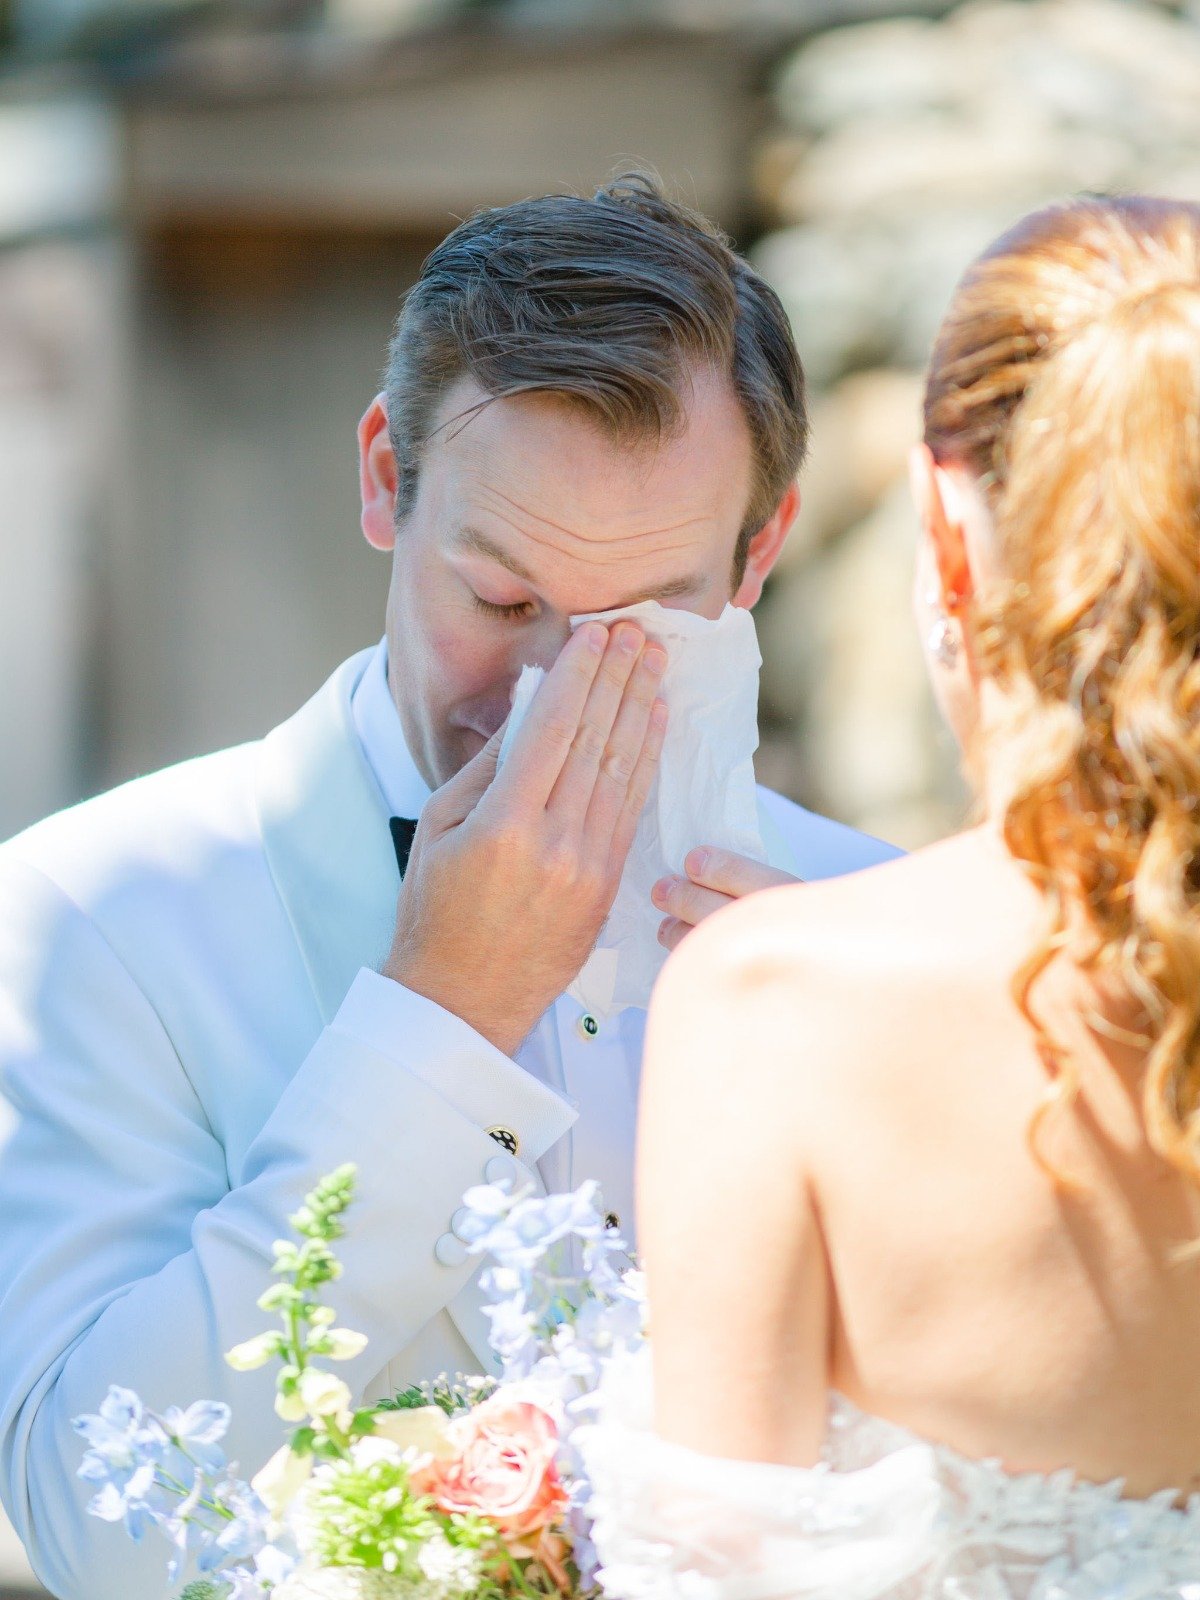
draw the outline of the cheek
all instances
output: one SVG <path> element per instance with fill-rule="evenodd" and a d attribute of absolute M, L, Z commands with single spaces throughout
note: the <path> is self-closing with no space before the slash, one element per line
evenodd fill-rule
<path fill-rule="evenodd" d="M 441 563 L 414 529 L 409 531 L 404 565 L 396 574 L 392 616 L 397 658 L 403 662 L 406 681 L 417 687 L 426 714 L 436 721 L 453 717 L 455 708 L 470 702 L 490 698 L 490 693 L 510 675 L 505 631 L 480 617 L 463 595 L 461 582 Z"/>
<path fill-rule="evenodd" d="M 477 695 L 505 676 L 507 669 L 507 654 L 500 640 L 494 638 L 487 626 L 481 627 L 477 619 L 453 615 L 434 618 L 429 626 L 426 642 L 427 655 L 426 670 L 437 697 L 445 703 Z"/>
<path fill-rule="evenodd" d="M 446 705 L 461 697 L 463 683 L 471 681 L 479 669 L 481 641 L 477 620 L 458 600 L 445 573 L 429 560 L 413 559 L 406 570 L 396 613 L 398 645 L 407 659 L 415 681 L 421 682 L 430 702 Z"/>

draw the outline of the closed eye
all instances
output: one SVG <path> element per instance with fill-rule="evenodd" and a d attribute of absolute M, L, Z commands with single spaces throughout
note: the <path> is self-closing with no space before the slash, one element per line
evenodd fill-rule
<path fill-rule="evenodd" d="M 492 603 L 477 595 L 473 595 L 474 608 L 484 615 L 498 619 L 517 620 L 532 614 L 534 610 L 533 603 L 526 601 L 504 605 Z"/>

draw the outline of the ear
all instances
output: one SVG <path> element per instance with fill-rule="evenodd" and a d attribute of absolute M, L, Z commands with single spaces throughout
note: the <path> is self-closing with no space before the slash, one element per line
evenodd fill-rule
<path fill-rule="evenodd" d="M 973 596 L 975 585 L 968 554 L 965 499 L 954 469 L 940 466 L 924 443 L 913 446 L 909 459 L 910 485 L 918 516 L 936 566 L 945 610 L 951 614 L 961 612 Z"/>
<path fill-rule="evenodd" d="M 792 482 L 773 515 L 750 540 L 745 572 L 732 601 L 735 606 L 750 609 L 757 603 L 766 580 L 780 555 L 787 535 L 796 519 L 800 505 L 800 495 L 798 485 Z"/>
<path fill-rule="evenodd" d="M 395 507 L 398 479 L 396 465 L 390 442 L 385 397 L 380 393 L 371 403 L 358 425 L 359 465 L 362 531 L 368 543 L 380 551 L 390 551 L 395 545 Z"/>

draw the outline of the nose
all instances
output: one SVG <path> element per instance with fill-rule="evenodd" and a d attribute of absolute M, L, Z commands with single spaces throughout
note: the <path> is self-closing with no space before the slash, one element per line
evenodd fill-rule
<path fill-rule="evenodd" d="M 561 652 L 572 632 L 567 618 L 543 612 L 534 622 L 513 631 L 500 676 L 493 680 L 494 689 L 503 695 L 502 703 L 491 702 L 486 713 L 489 726 L 494 730 L 508 715 L 517 680 L 525 666 L 536 666 L 548 670 Z"/>
<path fill-rule="evenodd" d="M 511 664 L 513 684 L 524 665 L 536 665 L 548 670 L 562 651 L 572 632 L 568 618 L 545 610 L 527 628 L 520 630 L 520 637 L 514 639 Z"/>

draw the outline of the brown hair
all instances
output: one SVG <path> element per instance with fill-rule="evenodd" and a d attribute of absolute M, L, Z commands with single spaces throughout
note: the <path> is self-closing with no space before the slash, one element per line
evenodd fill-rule
<path fill-rule="evenodd" d="M 1061 947 L 1088 969 L 1113 973 L 1146 1014 L 1143 1113 L 1151 1144 L 1181 1171 L 1200 1182 L 1200 520 L 1200 206 L 1144 198 L 1082 200 L 1027 217 L 971 267 L 956 294 L 934 349 L 925 404 L 925 437 L 936 459 L 972 469 L 990 498 L 1001 577 L 965 620 L 978 669 L 1001 688 L 1001 723 L 987 732 L 988 778 L 999 778 L 1006 845 L 1047 895 L 1050 927 L 1016 979 L 1015 991 L 1057 1075 L 1031 1135 L 1035 1149 L 1046 1112 L 1078 1091 L 1078 1075 L 1031 1015 L 1030 988 Z"/>
<path fill-rule="evenodd" d="M 471 376 L 490 399 L 540 390 L 577 405 L 619 440 L 666 438 L 685 421 L 691 373 L 703 365 L 727 375 L 742 406 L 754 450 L 754 482 L 734 561 L 734 585 L 741 580 L 750 538 L 770 518 L 802 463 L 807 441 L 803 372 L 785 314 L 777 297 L 708 219 L 668 199 L 652 179 L 637 173 L 622 176 L 590 198 L 557 194 L 480 212 L 457 227 L 430 255 L 404 303 L 391 341 L 385 379 L 390 438 L 399 471 L 398 517 L 413 505 L 422 450 L 445 392 L 462 376 Z"/>

